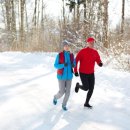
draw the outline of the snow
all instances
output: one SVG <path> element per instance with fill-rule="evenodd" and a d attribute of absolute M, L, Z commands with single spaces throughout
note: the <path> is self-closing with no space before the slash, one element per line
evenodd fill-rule
<path fill-rule="evenodd" d="M 95 74 L 96 78 L 95 90 L 91 99 L 91 103 L 94 107 L 92 110 L 86 109 L 83 106 L 86 96 L 86 92 L 79 90 L 78 94 L 74 92 L 74 87 L 77 81 L 80 81 L 79 77 L 74 77 L 72 85 L 71 93 L 70 98 L 68 102 L 68 111 L 63 111 L 61 108 L 62 99 L 58 100 L 58 104 L 55 106 L 51 103 L 54 95 L 58 90 L 58 85 L 56 77 L 56 70 L 53 66 L 56 54 L 57 53 L 33 53 L 11 52 L 4 52 L 0 54 L 0 130 L 129 130 L 130 128 L 130 94 L 129 92 L 130 88 L 129 84 L 130 80 L 130 73 L 126 72 L 122 72 L 113 70 L 108 67 L 101 67 L 96 66 L 96 70 Z"/>

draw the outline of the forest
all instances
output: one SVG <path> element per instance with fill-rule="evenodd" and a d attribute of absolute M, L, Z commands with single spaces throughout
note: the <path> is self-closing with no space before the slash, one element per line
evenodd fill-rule
<path fill-rule="evenodd" d="M 120 20 L 114 29 L 111 26 L 111 22 L 109 19 L 110 13 L 109 15 L 109 10 L 110 0 L 59 0 L 61 7 L 61 15 L 55 18 L 50 16 L 46 9 L 48 5 L 47 1 L 43 0 L 0 0 L 0 52 L 7 51 L 12 51 L 33 52 L 37 51 L 50 52 L 59 52 L 62 48 L 61 42 L 65 40 L 70 43 L 72 51 L 75 53 L 80 49 L 86 46 L 85 39 L 91 36 L 96 39 L 95 46 L 105 57 L 111 59 L 111 60 L 115 59 L 119 63 L 117 68 L 128 70 L 130 69 L 130 60 L 129 56 L 130 52 L 130 18 L 128 14 L 126 18 L 125 10 L 126 11 L 125 5 L 130 3 L 128 0 L 122 0 L 120 14 Z M 53 7 L 56 9 L 58 7 Z"/>

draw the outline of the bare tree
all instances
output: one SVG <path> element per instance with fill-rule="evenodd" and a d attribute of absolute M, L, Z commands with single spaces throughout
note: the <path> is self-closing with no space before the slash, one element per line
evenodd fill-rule
<path fill-rule="evenodd" d="M 11 0 L 12 11 L 11 24 L 11 29 L 14 34 L 16 34 L 16 20 L 15 13 L 14 4 L 14 0 Z"/>
<path fill-rule="evenodd" d="M 35 29 L 36 28 L 37 20 L 36 22 L 37 18 L 36 19 L 37 15 L 37 0 L 35 0 L 35 5 L 33 17 L 33 20 L 32 20 L 34 24 Z"/>
<path fill-rule="evenodd" d="M 103 11 L 103 39 L 104 47 L 108 48 L 108 0 L 103 0 L 103 8 L 104 6 Z"/>
<path fill-rule="evenodd" d="M 44 28 L 44 10 L 45 6 L 43 0 L 42 1 L 41 14 L 41 26 L 43 30 Z"/>
<path fill-rule="evenodd" d="M 125 16 L 124 18 L 125 12 L 125 0 L 122 0 L 122 15 L 121 28 L 121 33 L 123 37 L 124 29 L 124 24 Z"/>
<path fill-rule="evenodd" d="M 24 49 L 24 39 L 25 41 L 24 36 L 25 38 L 24 33 L 24 26 L 25 28 L 24 22 L 25 18 L 24 14 L 25 8 L 25 0 L 20 0 L 20 8 L 21 10 L 20 11 L 21 15 L 20 13 L 21 18 L 20 22 L 21 20 L 21 22 L 20 26 L 21 24 L 20 29 L 20 47 L 23 51 Z"/>
<path fill-rule="evenodd" d="M 80 9 L 80 4 L 77 4 L 77 21 L 76 19 L 77 25 L 77 30 L 79 30 L 79 26 L 80 18 L 80 12 L 79 7 Z"/>
<path fill-rule="evenodd" d="M 87 11 L 86 4 L 86 0 L 85 0 L 84 5 L 84 24 L 87 17 L 86 14 L 87 16 Z"/>
<path fill-rule="evenodd" d="M 6 26 L 7 24 L 7 30 L 10 31 L 11 29 L 11 5 L 9 0 L 5 1 L 6 15 L 6 24 L 7 22 Z"/>

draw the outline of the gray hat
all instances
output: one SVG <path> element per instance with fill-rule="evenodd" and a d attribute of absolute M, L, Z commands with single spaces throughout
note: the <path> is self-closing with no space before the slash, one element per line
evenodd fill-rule
<path fill-rule="evenodd" d="M 69 45 L 68 41 L 65 40 L 62 42 L 63 46 L 68 45 Z"/>

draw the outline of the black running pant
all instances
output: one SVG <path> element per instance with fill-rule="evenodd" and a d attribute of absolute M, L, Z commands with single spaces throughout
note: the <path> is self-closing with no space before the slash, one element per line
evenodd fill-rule
<path fill-rule="evenodd" d="M 87 91 L 88 89 L 88 91 L 85 104 L 88 104 L 91 97 L 93 93 L 95 81 L 95 77 L 94 73 L 92 74 L 88 74 L 80 73 L 80 77 L 82 84 L 83 85 L 79 85 L 79 88 L 85 91 Z"/>

